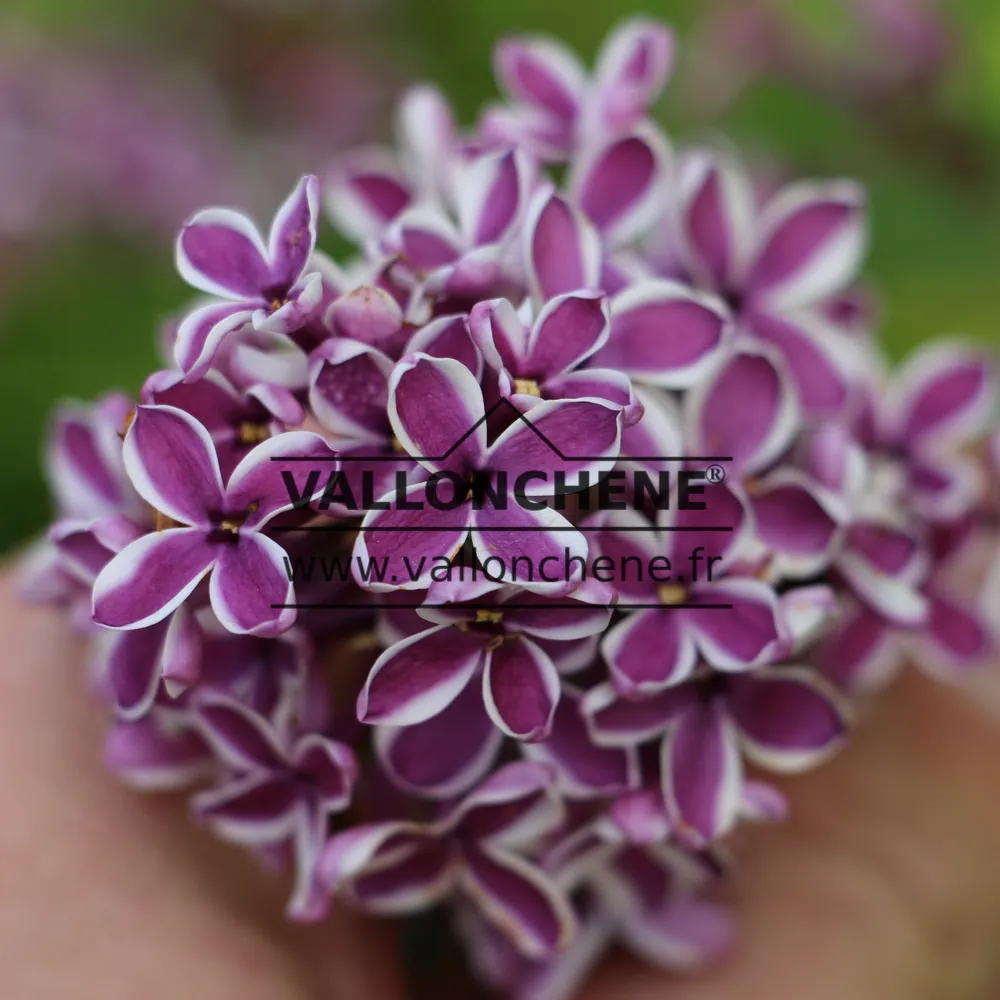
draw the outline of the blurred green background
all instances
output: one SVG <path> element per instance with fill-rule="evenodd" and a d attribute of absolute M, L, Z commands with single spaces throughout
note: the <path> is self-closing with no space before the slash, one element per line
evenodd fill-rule
<path fill-rule="evenodd" d="M 200 116 L 207 103 L 180 87 L 178 72 L 210 81 L 217 133 L 226 132 L 226 167 L 217 179 L 221 202 L 240 202 L 243 190 L 226 179 L 253 175 L 255 187 L 245 200 L 263 214 L 303 169 L 322 170 L 332 149 L 350 142 L 388 137 L 390 95 L 410 78 L 430 78 L 449 92 L 464 122 L 494 93 L 490 63 L 491 44 L 503 33 L 541 31 L 558 35 L 589 60 L 616 19 L 637 11 L 665 18 L 678 29 L 682 61 L 658 115 L 679 142 L 722 131 L 761 164 L 773 161 L 793 174 L 860 177 L 871 191 L 873 242 L 867 275 L 879 301 L 886 345 L 897 356 L 924 339 L 946 333 L 1000 343 L 996 289 L 1000 258 L 1000 7 L 995 0 L 950 0 L 936 9 L 926 0 L 774 0 L 768 3 L 680 0 L 602 5 L 569 0 L 270 0 L 6 0 L 0 26 L 0 199 L 21 208 L 22 196 L 3 171 L 20 128 L 33 125 L 33 87 L 54 87 L 57 104 L 74 89 L 73 78 L 53 84 L 61 60 L 85 52 L 90 72 L 99 74 L 109 51 L 144 71 L 160 73 L 164 100 L 180 93 Z M 4 439 L 0 492 L 0 549 L 8 549 L 40 530 L 49 515 L 39 457 L 52 403 L 66 397 L 87 399 L 115 386 L 135 392 L 158 361 L 156 339 L 161 320 L 188 300 L 172 268 L 171 219 L 131 226 L 90 205 L 71 225 L 59 225 L 67 179 L 57 173 L 38 199 L 56 221 L 0 235 L 0 425 Z M 59 149 L 40 144 L 21 154 L 21 180 L 58 167 Z M 49 54 L 50 63 L 19 59 L 26 33 Z M 71 105 L 67 117 L 80 126 L 68 148 L 94 137 L 87 119 Z M 155 171 L 147 198 L 164 208 Z M 181 172 L 178 205 L 193 195 Z M 112 85 L 110 94 L 132 97 L 131 87 Z M 46 80 L 25 80 L 26 64 Z M 149 117 L 141 106 L 136 113 L 140 128 Z M 111 176 L 112 201 L 122 181 Z"/>

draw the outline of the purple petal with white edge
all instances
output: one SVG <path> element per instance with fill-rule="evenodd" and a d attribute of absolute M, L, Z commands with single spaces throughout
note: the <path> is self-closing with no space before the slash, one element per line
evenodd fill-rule
<path fill-rule="evenodd" d="M 677 208 L 678 216 L 679 248 L 687 269 L 703 285 L 722 291 L 735 285 L 751 233 L 754 206 L 752 190 L 744 172 L 734 164 L 720 161 L 713 156 L 699 153 L 686 158 L 680 174 L 680 195 Z"/>
<path fill-rule="evenodd" d="M 790 315 L 778 315 L 758 309 L 750 312 L 745 323 L 756 337 L 774 346 L 781 354 L 795 383 L 803 410 L 811 414 L 838 414 L 846 403 L 850 389 L 849 382 L 848 361 L 857 355 L 857 345 L 848 337 L 824 323 L 818 314 L 803 311 Z"/>
<path fill-rule="evenodd" d="M 762 541 L 780 556 L 784 573 L 798 577 L 814 576 L 828 563 L 834 543 L 838 538 L 838 525 L 819 501 L 807 483 L 777 475 L 760 483 L 750 497 L 757 532 Z"/>
<path fill-rule="evenodd" d="M 752 780 L 744 780 L 742 802 L 740 811 L 743 818 L 751 822 L 780 823 L 787 818 L 789 810 L 787 799 L 778 789 L 764 782 Z"/>
<path fill-rule="evenodd" d="M 662 213 L 667 186 L 665 182 L 670 156 L 664 137 L 653 127 L 639 127 L 630 135 L 614 139 L 602 147 L 595 148 L 577 159 L 567 184 L 574 203 L 579 205 L 612 247 L 626 244 L 651 227 Z"/>
<path fill-rule="evenodd" d="M 194 703 L 194 721 L 198 732 L 209 745 L 216 757 L 228 767 L 242 773 L 283 771 L 288 765 L 287 757 L 278 742 L 276 733 L 263 717 L 237 700 L 215 692 L 206 692 L 198 695 Z"/>
<path fill-rule="evenodd" d="M 469 683 L 443 711 L 423 723 L 402 727 L 380 726 L 375 729 L 374 747 L 381 766 L 393 784 L 412 794 L 433 799 L 449 799 L 461 794 L 483 778 L 499 753 L 504 736 L 492 723 L 483 706 L 482 692 L 477 684 Z"/>
<path fill-rule="evenodd" d="M 437 317 L 416 332 L 408 342 L 403 355 L 422 353 L 433 358 L 451 358 L 461 363 L 473 373 L 477 380 L 482 376 L 482 359 L 470 335 L 466 315 L 450 315 Z"/>
<path fill-rule="evenodd" d="M 693 706 L 698 696 L 695 688 L 688 684 L 668 689 L 641 699 L 627 699 L 622 697 L 611 684 L 604 683 L 592 688 L 583 698 L 581 709 L 589 732 L 596 745 L 612 747 L 633 747 L 657 738 L 678 717 Z"/>
<path fill-rule="evenodd" d="M 829 587 L 824 585 L 807 585 L 792 588 L 779 596 L 779 607 L 787 644 L 786 655 L 790 656 L 811 645 L 824 634 L 840 613 L 837 594 Z"/>
<path fill-rule="evenodd" d="M 128 721 L 135 721 L 147 715 L 154 702 L 159 689 L 161 674 L 161 655 L 169 621 L 162 621 L 148 628 L 112 634 L 103 658 L 108 681 L 114 696 L 116 709 L 120 717 Z"/>
<path fill-rule="evenodd" d="M 848 549 L 841 553 L 836 560 L 836 566 L 853 590 L 863 601 L 890 621 L 898 625 L 915 627 L 925 624 L 929 611 L 927 599 L 920 591 L 918 583 L 910 578 L 911 574 L 891 573 L 879 568 L 868 556 Z"/>
<path fill-rule="evenodd" d="M 929 616 L 917 653 L 921 663 L 940 676 L 953 677 L 983 663 L 994 650 L 994 641 L 984 618 L 952 600 L 936 589 L 928 588 L 924 591 L 928 599 Z"/>
<path fill-rule="evenodd" d="M 616 370 L 592 368 L 575 371 L 546 381 L 544 388 L 547 399 L 572 399 L 591 398 L 605 400 L 622 409 L 623 431 L 638 422 L 642 417 L 644 409 L 628 376 Z"/>
<path fill-rule="evenodd" d="M 271 268 L 271 283 L 275 288 L 286 290 L 296 283 L 305 271 L 316 245 L 319 216 L 320 184 L 317 177 L 309 175 L 303 177 L 275 216 L 269 236 L 269 256 Z"/>
<path fill-rule="evenodd" d="M 541 743 L 524 745 L 524 753 L 530 759 L 549 764 L 556 769 L 555 786 L 568 797 L 584 799 L 607 795 L 615 795 L 634 787 L 638 779 L 638 764 L 633 747 L 607 747 L 596 744 L 589 734 L 581 709 L 581 699 L 578 693 L 564 684 L 549 738 Z"/>
<path fill-rule="evenodd" d="M 782 637 L 777 595 L 771 586 L 759 580 L 728 578 L 723 581 L 695 588 L 692 597 L 694 601 L 707 604 L 732 605 L 728 608 L 687 609 L 683 611 L 685 623 L 695 634 L 695 639 L 702 654 L 716 669 L 724 671 L 742 671 L 767 660 Z"/>
<path fill-rule="evenodd" d="M 921 516 L 936 522 L 957 520 L 967 515 L 973 510 L 985 487 L 982 465 L 975 459 L 959 453 L 946 458 L 915 456 L 910 463 L 910 484 L 913 490 L 912 506 Z"/>
<path fill-rule="evenodd" d="M 407 167 L 415 177 L 419 188 L 432 196 L 438 194 L 440 188 L 448 182 L 447 172 L 459 142 L 458 131 L 449 101 L 437 87 L 423 82 L 406 88 L 397 105 L 395 128 Z"/>
<path fill-rule="evenodd" d="M 791 773 L 808 769 L 821 761 L 839 745 L 846 732 L 844 711 L 834 690 L 812 671 L 804 668 L 768 670 L 732 678 L 728 690 L 728 711 L 733 722 L 739 730 L 746 755 L 757 764 L 773 771 Z"/>
<path fill-rule="evenodd" d="M 403 915 L 426 910 L 448 896 L 453 888 L 459 863 L 448 845 L 428 841 L 417 850 L 399 856 L 354 878 L 345 888 L 347 897 L 367 912 L 382 915 Z"/>
<path fill-rule="evenodd" d="M 127 546 L 106 565 L 94 583 L 93 596 L 94 621 L 106 627 L 127 630 L 145 628 L 160 622 L 184 602 L 212 566 L 217 554 L 215 547 L 209 545 L 204 532 L 198 529 L 170 529 L 146 535 Z"/>
<path fill-rule="evenodd" d="M 856 276 L 866 244 L 866 229 L 864 217 L 864 191 L 852 182 L 835 182 L 821 184 L 795 184 L 787 187 L 764 209 L 758 224 L 760 233 L 754 262 L 747 278 L 747 287 L 755 303 L 765 301 L 773 308 L 787 309 L 816 302 L 842 290 Z"/>
<path fill-rule="evenodd" d="M 183 605 L 172 615 L 164 640 L 161 661 L 163 678 L 168 694 L 174 698 L 199 680 L 202 672 L 204 645 L 204 632 L 194 615 L 188 612 Z"/>
<path fill-rule="evenodd" d="M 892 629 L 880 615 L 859 603 L 847 608 L 821 642 L 814 657 L 823 675 L 842 688 L 853 691 L 880 688 L 885 680 L 893 676 L 901 660 L 900 651 L 892 640 Z"/>
<path fill-rule="evenodd" d="M 292 845 L 294 864 L 294 875 L 292 892 L 285 909 L 285 916 L 292 921 L 306 923 L 318 923 L 329 915 L 331 901 L 329 893 L 319 879 L 318 868 L 328 832 L 327 817 L 318 810 L 304 806 L 299 809 L 293 835 Z"/>
<path fill-rule="evenodd" d="M 789 445 L 797 427 L 798 409 L 793 385 L 778 361 L 766 354 L 741 350 L 733 355 L 708 381 L 695 387 L 686 400 L 686 418 L 694 447 L 701 455 L 731 456 L 736 469 L 743 473 L 752 473 L 763 469 L 777 458 Z"/>
<path fill-rule="evenodd" d="M 260 333 L 284 335 L 295 333 L 303 329 L 310 320 L 321 320 L 319 312 L 325 301 L 325 286 L 321 273 L 308 273 L 280 297 L 272 298 L 254 311 L 253 320 L 254 330 Z"/>
<path fill-rule="evenodd" d="M 567 489 L 572 489 L 583 473 L 589 474 L 592 483 L 613 467 L 620 451 L 622 416 L 620 409 L 607 401 L 589 400 L 545 400 L 504 431 L 490 448 L 486 460 L 487 467 L 494 472 L 506 471 L 511 492 L 521 477 L 525 476 L 523 494 L 528 498 L 553 495 L 556 473 L 563 473 Z M 531 477 L 532 472 L 545 479 Z"/>
<path fill-rule="evenodd" d="M 154 713 L 136 722 L 117 721 L 113 724 L 105 743 L 104 758 L 109 770 L 126 785 L 143 791 L 170 791 L 188 787 L 211 774 L 217 765 L 201 739 L 189 729 L 169 730 Z"/>
<path fill-rule="evenodd" d="M 292 756 L 292 762 L 300 779 L 310 781 L 318 794 L 319 807 L 326 812 L 342 811 L 348 805 L 358 773 L 358 761 L 353 751 L 344 744 L 325 737 L 318 733 L 308 733 L 296 743 Z"/>
<path fill-rule="evenodd" d="M 694 897 L 680 896 L 653 912 L 626 914 L 620 932 L 624 943 L 633 954 L 655 966 L 673 973 L 698 970 L 725 956 L 732 948 L 736 938 L 735 922 L 731 912 L 723 905 Z"/>
<path fill-rule="evenodd" d="M 371 510 L 366 515 L 354 546 L 352 569 L 355 580 L 362 588 L 375 592 L 398 590 L 426 590 L 449 564 L 467 539 L 472 521 L 471 504 L 462 504 L 455 509 L 440 509 L 429 502 L 425 484 L 415 484 L 407 489 L 406 500 L 411 509 L 399 506 L 394 497 L 389 510 Z M 445 498 L 450 498 L 449 485 L 442 486 Z"/>
<path fill-rule="evenodd" d="M 740 806 L 743 772 L 737 735 L 720 701 L 704 703 L 686 712 L 672 725 L 662 746 L 661 769 L 664 797 L 668 813 L 681 836 L 697 845 L 708 844 L 731 830 L 736 822 Z"/>
<path fill-rule="evenodd" d="M 379 235 L 412 201 L 413 191 L 395 163 L 395 159 L 379 150 L 369 150 L 360 154 L 344 158 L 335 168 L 324 186 L 326 208 L 334 223 L 347 235 L 361 243 Z"/>
<path fill-rule="evenodd" d="M 704 509 L 680 509 L 673 513 L 662 511 L 658 514 L 658 523 L 663 527 L 681 529 L 671 536 L 671 551 L 674 573 L 686 574 L 685 564 L 691 568 L 690 580 L 692 584 L 703 582 L 705 573 L 711 579 L 716 578 L 740 556 L 748 536 L 752 534 L 754 525 L 745 502 L 738 493 L 724 481 L 716 484 L 705 483 L 703 497 Z M 720 528 L 731 529 L 726 531 L 712 530 Z"/>
<path fill-rule="evenodd" d="M 609 816 L 616 826 L 631 844 L 657 844 L 666 841 L 670 832 L 670 823 L 665 810 L 662 794 L 651 789 L 646 789 L 627 793 L 617 798 L 609 810 Z"/>
<path fill-rule="evenodd" d="M 292 834 L 296 823 L 299 800 L 295 784 L 268 774 L 251 773 L 229 781 L 219 787 L 202 790 L 193 797 L 192 804 L 197 817 L 210 824 L 218 835 L 233 843 L 255 846 L 282 842 Z"/>
<path fill-rule="evenodd" d="M 481 844 L 466 848 L 460 877 L 462 886 L 488 920 L 507 935 L 514 946 L 527 957 L 543 958 L 563 948 L 571 939 L 576 927 L 572 906 L 551 881 L 536 867 L 524 859 L 494 847 Z"/>
<path fill-rule="evenodd" d="M 599 635 L 592 635 L 581 639 L 562 641 L 540 638 L 535 641 L 549 656 L 561 676 L 568 676 L 584 670 L 596 663 L 599 641 Z"/>
<path fill-rule="evenodd" d="M 180 523 L 203 527 L 211 525 L 210 512 L 222 509 L 223 491 L 221 474 L 214 444 L 207 429 L 183 410 L 165 406 L 138 406 L 123 443 L 123 456 L 127 472 L 136 490 L 155 510 Z"/>
<path fill-rule="evenodd" d="M 579 293 L 556 297 L 545 305 L 538 317 L 529 338 L 527 356 L 524 360 L 523 373 L 534 377 L 556 376 L 569 371 L 579 365 L 603 346 L 610 334 L 610 318 L 608 302 L 605 296 L 597 292 L 583 294 Z"/>
<path fill-rule="evenodd" d="M 400 332 L 404 321 L 403 312 L 396 300 L 385 290 L 374 286 L 363 286 L 353 289 L 336 299 L 330 306 L 324 319 L 327 326 L 347 338 L 385 349 Z"/>
<path fill-rule="evenodd" d="M 571 203 L 551 191 L 543 190 L 535 195 L 529 207 L 525 224 L 526 258 L 531 286 L 536 297 L 547 300 L 561 294 L 582 289 L 593 289 L 599 287 L 602 252 L 600 236 L 591 222 Z"/>
<path fill-rule="evenodd" d="M 234 299 L 258 299 L 270 283 L 270 271 L 265 244 L 257 228 L 247 216 L 231 210 L 215 208 L 198 212 L 183 227 L 176 242 L 176 266 L 182 278 L 191 286 L 208 294 Z"/>
<path fill-rule="evenodd" d="M 494 723 L 509 737 L 528 742 L 535 742 L 545 739 L 549 733 L 560 692 L 559 675 L 547 654 L 534 643 L 524 638 L 511 638 L 489 655 L 483 677 L 483 696 L 486 709 Z"/>
<path fill-rule="evenodd" d="M 664 279 L 647 279 L 635 283 L 613 299 L 611 305 L 611 330 L 607 345 L 593 357 L 593 365 L 616 369 L 650 384 L 673 389 L 686 388 L 705 376 L 728 341 L 729 323 L 728 313 L 721 301 L 694 291 L 678 283 Z"/>
<path fill-rule="evenodd" d="M 296 427 L 304 422 L 306 415 L 303 406 L 288 389 L 277 385 L 261 383 L 247 388 L 246 394 L 250 399 L 255 400 L 277 421 L 287 427 Z"/>
<path fill-rule="evenodd" d="M 517 593 L 515 600 L 517 607 L 504 613 L 504 621 L 508 630 L 528 633 L 531 637 L 565 641 L 588 637 L 603 632 L 611 616 L 611 609 L 607 606 L 590 604 L 580 601 L 573 607 L 567 607 L 568 602 L 560 601 L 555 607 L 545 596 Z"/>
<path fill-rule="evenodd" d="M 248 532 L 258 530 L 278 514 L 307 504 L 322 494 L 331 474 L 339 468 L 334 460 L 336 454 L 322 437 L 309 431 L 289 431 L 268 438 L 245 456 L 230 476 L 225 495 L 225 514 L 243 516 L 240 528 L 243 537 Z M 317 469 L 320 474 L 312 478 Z"/>
<path fill-rule="evenodd" d="M 602 47 L 595 70 L 600 97 L 601 116 L 605 124 L 615 130 L 628 127 L 641 118 L 661 93 L 673 67 L 675 46 L 673 33 L 662 24 L 652 19 L 639 17 L 630 19 L 613 31 Z"/>
<path fill-rule="evenodd" d="M 384 441 L 389 431 L 386 409 L 388 398 L 388 380 L 395 363 L 379 350 L 359 341 L 332 338 L 325 341 L 310 357 L 310 408 L 323 428 L 337 435 L 355 439 Z"/>
<path fill-rule="evenodd" d="M 479 123 L 479 134 L 484 143 L 497 148 L 506 147 L 523 148 L 544 162 L 564 162 L 574 146 L 574 122 L 557 118 L 541 108 L 523 104 L 514 105 L 494 104 L 486 107 L 481 113 Z"/>
<path fill-rule="evenodd" d="M 446 626 L 438 626 L 401 641 L 384 652 L 375 662 L 358 698 L 357 713 L 359 720 L 370 724 L 409 726 L 424 722 L 436 716 L 451 704 L 469 683 L 483 662 L 484 646 L 483 636 Z"/>
<path fill-rule="evenodd" d="M 681 457 L 684 451 L 679 412 L 672 398 L 664 392 L 643 386 L 635 386 L 634 390 L 637 400 L 644 410 L 641 419 L 631 426 L 626 418 L 623 434 L 621 453 L 623 460 L 646 470 L 671 471 L 677 464 L 672 460 Z"/>
<path fill-rule="evenodd" d="M 498 242 L 507 235 L 522 213 L 526 194 L 531 177 L 531 165 L 524 153 L 516 149 L 496 153 L 487 153 L 477 157 L 460 171 L 457 187 L 457 210 L 460 228 L 469 245 L 474 247 Z"/>
<path fill-rule="evenodd" d="M 306 389 L 308 384 L 308 356 L 288 335 L 276 333 L 266 333 L 256 330 L 234 340 L 231 351 L 227 349 L 225 361 L 218 366 L 235 386 L 248 387 L 262 382 L 283 387 L 294 392 Z"/>
<path fill-rule="evenodd" d="M 559 596 L 569 593 L 579 582 L 588 552 L 587 539 L 563 515 L 547 506 L 535 511 L 526 509 L 510 497 L 506 509 L 497 509 L 489 505 L 473 511 L 472 544 L 484 572 L 492 581 L 516 584 L 529 592 Z"/>
<path fill-rule="evenodd" d="M 502 298 L 476 303 L 469 316 L 468 323 L 471 338 L 482 354 L 487 365 L 497 373 L 507 369 L 515 378 L 527 372 L 526 362 L 529 354 L 529 330 L 510 301 Z"/>
<path fill-rule="evenodd" d="M 217 561 L 209 583 L 209 592 L 213 610 L 219 620 L 231 633 L 274 637 L 289 629 L 295 621 L 294 590 L 288 574 L 285 550 L 273 539 L 262 534 L 242 532 L 235 543 L 224 543 L 216 548 Z"/>
<path fill-rule="evenodd" d="M 494 50 L 494 67 L 499 85 L 512 98 L 540 108 L 560 119 L 572 119 L 576 116 L 586 80 L 585 71 L 573 54 L 558 42 L 539 37 L 511 38 L 501 41 Z"/>
<path fill-rule="evenodd" d="M 461 253 L 461 238 L 446 215 L 433 207 L 416 207 L 406 211 L 393 225 L 387 241 L 404 259 L 407 266 L 418 273 L 426 274 L 457 260 Z"/>
<path fill-rule="evenodd" d="M 644 697 L 681 682 L 689 677 L 696 663 L 696 648 L 691 636 L 685 628 L 683 615 L 677 610 L 666 608 L 640 610 L 628 616 L 609 631 L 601 644 L 602 654 L 608 665 L 612 682 L 619 692 L 630 697 Z"/>
<path fill-rule="evenodd" d="M 887 430 L 892 440 L 904 445 L 923 445 L 971 438 L 984 431 L 992 413 L 996 392 L 995 366 L 985 353 L 957 344 L 934 344 L 917 352 L 899 373 L 886 401 L 889 426 Z"/>
<path fill-rule="evenodd" d="M 474 374 L 457 360 L 433 358 L 424 354 L 415 354 L 403 359 L 393 371 L 389 385 L 389 417 L 394 431 L 407 453 L 431 471 L 452 470 L 461 473 L 478 467 L 486 451 L 487 432 L 482 392 Z"/>
<path fill-rule="evenodd" d="M 392 821 L 356 825 L 332 836 L 323 850 L 318 869 L 319 880 L 330 890 L 337 891 L 345 883 L 369 870 L 380 868 L 396 857 L 407 857 L 427 846 L 427 834 L 425 828 L 413 822 Z"/>

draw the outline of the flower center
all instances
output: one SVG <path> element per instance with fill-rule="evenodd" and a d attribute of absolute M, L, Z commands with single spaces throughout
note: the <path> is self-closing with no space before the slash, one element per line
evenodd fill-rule
<path fill-rule="evenodd" d="M 540 398 L 541 394 L 539 385 L 537 381 L 529 379 L 515 379 L 515 393 L 529 395 Z"/>
<path fill-rule="evenodd" d="M 503 620 L 503 614 L 502 610 L 492 609 L 477 609 L 475 621 L 478 624 L 501 624 Z"/>
<path fill-rule="evenodd" d="M 238 437 L 240 444 L 247 446 L 253 446 L 269 439 L 271 435 L 271 431 L 269 425 L 264 423 L 256 423 L 249 421 L 244 421 L 239 425 L 238 432 Z"/>
<path fill-rule="evenodd" d="M 685 603 L 687 597 L 687 592 L 685 588 L 678 584 L 672 583 L 661 585 L 657 590 L 657 595 L 659 602 L 665 606 L 674 606 Z"/>
<path fill-rule="evenodd" d="M 230 515 L 221 519 L 217 524 L 218 530 L 231 539 L 238 537 L 240 529 L 245 523 L 247 519 L 259 509 L 259 501 L 253 500 L 246 508 L 243 512 L 235 515 Z"/>

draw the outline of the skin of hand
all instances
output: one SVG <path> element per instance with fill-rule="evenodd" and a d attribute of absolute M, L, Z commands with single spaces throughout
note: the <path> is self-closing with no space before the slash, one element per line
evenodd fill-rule
<path fill-rule="evenodd" d="M 80 644 L 56 612 L 22 607 L 9 571 L 0 583 L 0 633 L 5 636 L 0 686 L 0 988 L 3 1000 L 177 1000 L 398 1000 L 404 993 L 391 926 L 336 911 L 325 925 L 289 926 L 282 915 L 286 884 L 260 872 L 251 860 L 193 827 L 176 798 L 143 796 L 118 786 L 100 763 L 106 713 L 89 687 Z M 615 955 L 600 969 L 580 1000 L 993 1000 L 1000 980 L 1000 667 L 981 676 L 973 693 L 938 685 L 912 672 L 903 677 L 861 725 L 848 748 L 819 771 L 787 782 L 792 812 L 784 826 L 752 829 L 737 846 L 740 863 L 731 891 L 740 921 L 740 942 L 721 965 L 696 976 L 668 977 Z"/>

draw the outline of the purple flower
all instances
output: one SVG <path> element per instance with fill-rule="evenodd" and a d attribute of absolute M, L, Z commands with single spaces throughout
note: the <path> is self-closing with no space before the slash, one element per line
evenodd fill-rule
<path fill-rule="evenodd" d="M 641 700 L 624 700 L 611 685 L 596 686 L 583 701 L 584 714 L 595 741 L 608 746 L 630 746 L 663 736 L 660 760 L 663 799 L 670 822 L 679 834 L 696 845 L 709 843 L 731 830 L 744 806 L 743 755 L 760 766 L 779 772 L 796 772 L 815 765 L 837 746 L 845 731 L 843 712 L 834 693 L 812 672 L 803 668 L 782 667 L 738 675 L 716 675 L 694 680 Z"/>
<path fill-rule="evenodd" d="M 124 441 L 125 466 L 135 489 L 171 526 L 143 536 L 122 549 L 101 572 L 94 585 L 94 618 L 100 624 L 112 629 L 142 629 L 159 623 L 187 599 L 205 576 L 210 573 L 209 597 L 214 613 L 230 632 L 274 635 L 287 629 L 295 619 L 293 590 L 284 565 L 284 549 L 262 531 L 274 516 L 294 506 L 281 473 L 295 476 L 298 455 L 324 460 L 334 455 L 321 437 L 307 432 L 291 432 L 274 437 L 254 448 L 223 484 L 215 447 L 207 429 L 186 412 L 167 406 L 139 406 Z M 305 502 L 323 490 L 320 483 Z"/>
<path fill-rule="evenodd" d="M 177 332 L 175 352 L 178 366 L 191 378 L 202 374 L 208 368 L 225 337 L 249 325 L 263 332 L 283 334 L 294 332 L 317 310 L 323 299 L 323 275 L 309 270 L 316 244 L 319 204 L 319 181 L 313 176 L 304 177 L 275 216 L 267 242 L 249 217 L 227 209 L 208 209 L 198 213 L 185 224 L 178 238 L 176 250 L 177 268 L 183 278 L 196 289 L 225 300 L 198 307 L 182 322 Z"/>
<path fill-rule="evenodd" d="M 388 510 L 372 510 L 366 515 L 355 548 L 356 566 L 374 560 L 386 566 L 383 583 L 357 580 L 373 590 L 424 589 L 446 568 L 468 539 L 491 579 L 514 582 L 537 592 L 566 593 L 578 584 L 578 563 L 567 563 L 568 556 L 586 556 L 586 539 L 557 511 L 538 500 L 559 491 L 557 478 L 562 476 L 563 492 L 580 488 L 580 476 L 595 476 L 611 468 L 618 453 L 622 421 L 621 408 L 599 399 L 542 401 L 488 444 L 485 401 L 476 377 L 460 362 L 417 353 L 398 363 L 390 379 L 389 414 L 393 430 L 404 451 L 432 474 L 427 483 L 408 487 L 405 500 L 393 499 Z M 479 489 L 496 491 L 496 498 L 477 496 Z"/>
<path fill-rule="evenodd" d="M 563 815 L 558 798 L 553 795 L 548 769 L 530 762 L 518 762 L 502 767 L 436 822 L 427 824 L 397 821 L 355 827 L 331 838 L 324 851 L 320 867 L 321 881 L 337 895 L 373 912 L 398 914 L 422 910 L 459 892 L 525 956 L 540 958 L 559 950 L 569 942 L 575 929 L 572 908 L 550 880 L 520 852 L 559 823 Z"/>
<path fill-rule="evenodd" d="M 320 919 L 326 912 L 326 897 L 316 880 L 316 872 L 331 816 L 348 808 L 358 768 L 354 753 L 345 745 L 313 731 L 294 736 L 275 728 L 241 702 L 214 693 L 198 697 L 194 710 L 199 733 L 229 772 L 226 781 L 195 796 L 195 812 L 226 840 L 256 848 L 268 848 L 291 843 L 295 860 L 295 885 L 288 907 L 288 916 L 298 920 Z"/>

